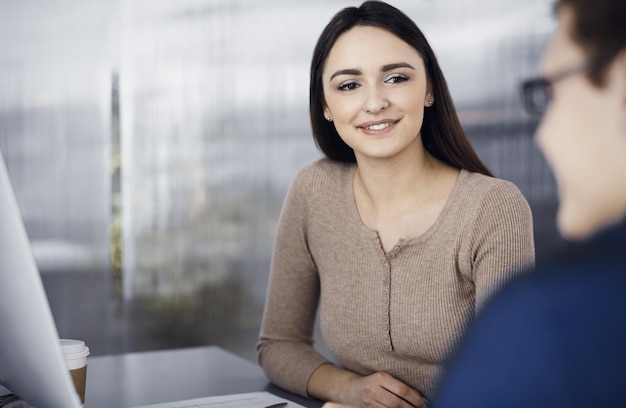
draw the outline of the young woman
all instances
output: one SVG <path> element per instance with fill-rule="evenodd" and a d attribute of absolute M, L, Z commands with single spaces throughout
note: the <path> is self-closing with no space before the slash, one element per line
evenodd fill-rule
<path fill-rule="evenodd" d="M 434 53 L 418 28 L 404 13 L 382 2 L 367 1 L 358 8 L 345 8 L 333 17 L 318 39 L 311 64 L 310 111 L 314 140 L 327 157 L 303 168 L 291 183 L 280 217 L 258 350 L 259 362 L 272 382 L 295 393 L 367 407 L 378 402 L 386 406 L 421 406 L 434 393 L 436 378 L 454 346 L 481 307 L 502 284 L 534 263 L 531 211 L 526 201 L 514 184 L 494 178 L 478 158 L 464 134 Z M 341 365 L 334 365 L 313 349 L 313 334 L 318 305 L 324 341 Z"/>

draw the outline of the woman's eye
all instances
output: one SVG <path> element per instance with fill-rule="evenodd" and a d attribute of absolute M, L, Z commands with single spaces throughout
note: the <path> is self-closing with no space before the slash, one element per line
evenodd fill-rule
<path fill-rule="evenodd" d="M 393 75 L 385 80 L 386 83 L 390 83 L 393 84 L 405 82 L 409 80 L 410 79 L 406 76 L 402 75 Z"/>
<path fill-rule="evenodd" d="M 359 87 L 360 86 L 357 82 L 353 81 L 349 81 L 347 82 L 341 83 L 337 88 L 338 90 L 343 91 L 350 91 L 355 89 Z"/>

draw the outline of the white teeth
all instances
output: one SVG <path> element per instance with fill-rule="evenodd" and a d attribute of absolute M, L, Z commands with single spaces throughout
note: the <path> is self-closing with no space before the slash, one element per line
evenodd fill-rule
<path fill-rule="evenodd" d="M 377 124 L 365 127 L 367 128 L 365 129 L 372 130 L 381 130 L 386 128 L 387 127 L 392 125 L 392 123 L 380 123 L 382 124 Z"/>

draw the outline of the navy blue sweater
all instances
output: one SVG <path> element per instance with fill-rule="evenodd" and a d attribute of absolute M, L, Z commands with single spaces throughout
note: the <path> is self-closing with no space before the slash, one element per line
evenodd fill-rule
<path fill-rule="evenodd" d="M 583 242 L 570 244 L 563 253 L 546 262 L 539 262 L 535 273 L 513 282 L 490 303 L 476 321 L 462 344 L 443 381 L 434 406 L 440 408 L 479 407 L 483 408 L 540 407 L 626 407 L 626 222 L 621 223 Z"/>

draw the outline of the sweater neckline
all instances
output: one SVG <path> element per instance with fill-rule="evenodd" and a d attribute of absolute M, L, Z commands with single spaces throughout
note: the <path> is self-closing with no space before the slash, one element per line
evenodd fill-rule
<path fill-rule="evenodd" d="M 391 249 L 384 254 L 388 257 L 395 252 L 396 254 L 402 249 L 411 245 L 416 245 L 428 239 L 439 227 L 450 211 L 459 193 L 460 187 L 470 172 L 465 169 L 460 169 L 457 179 L 440 213 L 435 221 L 425 232 L 418 236 L 414 237 L 400 237 Z M 352 222 L 359 226 L 359 230 L 363 236 L 373 240 L 377 247 L 382 248 L 377 230 L 371 229 L 365 225 L 358 211 L 354 194 L 353 181 L 357 166 L 355 163 L 351 168 L 345 181 L 344 188 L 346 192 L 345 197 L 347 197 L 349 212 Z"/>

